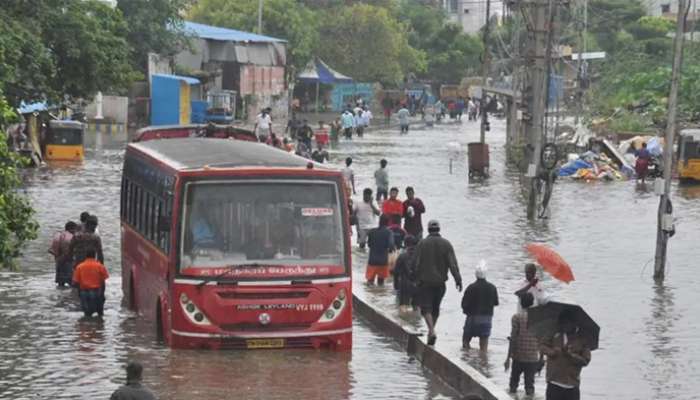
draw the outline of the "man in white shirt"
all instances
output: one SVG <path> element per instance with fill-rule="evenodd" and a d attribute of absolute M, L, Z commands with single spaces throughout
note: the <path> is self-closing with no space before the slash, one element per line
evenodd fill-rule
<path fill-rule="evenodd" d="M 520 289 L 515 292 L 518 297 L 525 293 L 531 293 L 534 299 L 533 307 L 545 304 L 549 301 L 548 297 L 537 277 L 537 268 L 535 264 L 529 263 L 525 265 L 525 281 Z"/>
<path fill-rule="evenodd" d="M 363 107 L 363 112 L 362 117 L 363 115 L 363 121 L 365 121 L 365 126 L 368 127 L 370 126 L 373 116 L 371 110 L 366 106 Z"/>
<path fill-rule="evenodd" d="M 345 161 L 346 167 L 342 170 L 342 174 L 347 188 L 349 193 L 356 194 L 355 186 L 354 173 L 353 169 L 351 167 L 353 161 L 351 157 L 347 157 Z"/>
<path fill-rule="evenodd" d="M 256 122 L 254 128 L 255 133 L 262 143 L 266 142 L 268 137 L 272 132 L 271 122 L 272 124 L 271 118 L 269 114 L 271 110 L 268 106 L 268 108 L 262 110 L 261 113 L 256 116 Z"/>
<path fill-rule="evenodd" d="M 355 205 L 353 210 L 357 220 L 357 228 L 358 244 L 361 249 L 365 248 L 369 231 L 377 227 L 377 219 L 376 217 L 380 215 L 380 211 L 374 203 L 372 196 L 373 194 L 370 188 L 363 189 L 363 197 L 362 202 L 360 202 Z"/>

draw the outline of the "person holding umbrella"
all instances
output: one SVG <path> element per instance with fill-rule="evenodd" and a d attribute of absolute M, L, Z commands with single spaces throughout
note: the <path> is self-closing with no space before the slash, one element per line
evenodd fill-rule
<path fill-rule="evenodd" d="M 521 299 L 524 294 L 528 293 L 532 295 L 534 300 L 534 306 L 542 305 L 547 303 L 548 297 L 537 276 L 537 269 L 536 265 L 532 263 L 525 264 L 525 280 L 520 289 L 513 293 Z M 518 310 L 522 309 L 521 303 L 518 303 Z"/>
<path fill-rule="evenodd" d="M 577 321 L 579 317 L 575 308 L 563 308 L 558 316 L 556 333 L 543 340 L 540 345 L 540 351 L 547 356 L 546 371 L 547 386 L 546 391 L 546 400 L 580 400 L 580 377 L 581 369 L 589 364 L 591 360 L 591 352 L 590 339 L 582 334 Z"/>

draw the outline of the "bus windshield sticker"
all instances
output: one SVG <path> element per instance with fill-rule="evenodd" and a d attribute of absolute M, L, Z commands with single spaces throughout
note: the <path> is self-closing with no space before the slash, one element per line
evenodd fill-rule
<path fill-rule="evenodd" d="M 302 216 L 309 217 L 318 217 L 333 216 L 334 212 L 335 211 L 331 208 L 302 208 L 301 211 Z"/>

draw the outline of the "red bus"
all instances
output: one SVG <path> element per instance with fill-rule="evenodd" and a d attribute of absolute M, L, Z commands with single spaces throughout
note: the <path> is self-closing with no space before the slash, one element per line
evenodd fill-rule
<path fill-rule="evenodd" d="M 199 138 L 165 139 L 128 144 L 125 156 L 121 193 L 122 272 L 124 299 L 131 309 L 154 321 L 158 337 L 175 348 L 267 348 L 300 347 L 350 350 L 352 343 L 351 261 L 348 206 L 343 179 L 339 172 L 263 144 L 236 140 Z"/>

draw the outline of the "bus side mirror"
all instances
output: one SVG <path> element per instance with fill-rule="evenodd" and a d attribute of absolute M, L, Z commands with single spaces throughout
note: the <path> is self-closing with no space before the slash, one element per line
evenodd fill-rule
<path fill-rule="evenodd" d="M 168 232 L 171 230 L 170 227 L 170 217 L 168 216 L 162 216 L 158 217 L 158 223 L 157 227 L 159 232 Z"/>

